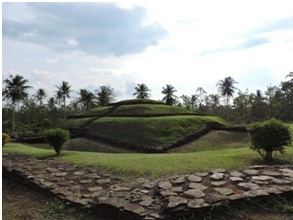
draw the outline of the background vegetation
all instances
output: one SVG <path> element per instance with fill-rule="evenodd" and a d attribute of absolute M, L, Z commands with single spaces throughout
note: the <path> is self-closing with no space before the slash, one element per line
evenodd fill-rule
<path fill-rule="evenodd" d="M 114 102 L 117 97 L 113 88 L 106 86 L 102 86 L 93 92 L 81 88 L 77 95 L 73 95 L 70 84 L 64 81 L 56 86 L 55 96 L 51 97 L 47 97 L 47 92 L 42 88 L 30 88 L 29 82 L 21 76 L 17 75 L 4 80 L 2 93 L 4 100 L 2 107 L 2 126 L 3 132 L 9 133 L 14 132 L 21 133 L 34 131 L 35 132 L 40 132 L 45 129 L 48 122 L 53 124 L 70 115 L 85 114 L 96 115 L 103 114 L 109 110 L 109 107 L 102 107 Z M 286 122 L 293 122 L 293 82 L 292 73 L 289 73 L 283 82 L 279 85 L 269 85 L 265 91 L 258 90 L 254 92 L 248 90 L 244 91 L 238 90 L 236 86 L 237 82 L 231 77 L 220 80 L 217 86 L 219 94 L 207 94 L 203 87 L 195 88 L 194 94 L 184 94 L 178 97 L 174 94 L 178 91 L 171 85 L 167 85 L 163 88 L 162 93 L 163 97 L 160 101 L 170 105 L 182 107 L 196 113 L 218 116 L 233 124 L 244 124 L 256 121 L 262 121 L 273 117 Z M 159 103 L 149 99 L 151 91 L 145 84 L 138 84 L 134 89 L 134 96 L 139 97 L 147 103 Z M 127 114 L 127 107 L 123 107 L 118 114 Z M 35 89 L 34 95 L 29 95 L 28 90 L 33 91 L 31 90 Z M 158 105 L 156 110 L 161 110 Z M 120 104 L 127 104 L 127 100 L 125 102 Z M 13 92 L 18 88 L 17 93 Z M 47 123 L 44 123 L 45 118 Z"/>

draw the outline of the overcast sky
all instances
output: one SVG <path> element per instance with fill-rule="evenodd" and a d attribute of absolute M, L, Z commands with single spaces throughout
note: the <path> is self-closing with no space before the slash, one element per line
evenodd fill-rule
<path fill-rule="evenodd" d="M 61 3 L 56 2 L 46 3 L 2 3 L 2 80 L 11 75 L 19 74 L 25 77 L 33 88 L 31 94 L 38 88 L 43 88 L 52 96 L 57 86 L 63 81 L 68 81 L 74 91 L 81 89 L 95 90 L 104 84 L 114 88 L 117 95 L 117 100 L 133 98 L 134 88 L 138 83 L 145 83 L 151 90 L 151 99 L 162 99 L 162 87 L 171 83 L 178 91 L 177 96 L 194 94 L 197 87 L 202 87 L 209 93 L 217 93 L 216 83 L 221 79 L 231 75 L 238 83 L 237 87 L 243 91 L 247 89 L 252 93 L 257 89 L 265 90 L 269 85 L 278 85 L 293 68 L 293 0 L 257 1 L 253 0 L 189 1 L 159 1 L 133 3 Z M 72 93 L 73 97 L 78 93 Z"/>

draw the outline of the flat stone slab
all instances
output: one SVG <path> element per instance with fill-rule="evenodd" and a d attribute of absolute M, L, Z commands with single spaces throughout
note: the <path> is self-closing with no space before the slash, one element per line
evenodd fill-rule
<path fill-rule="evenodd" d="M 229 178 L 231 180 L 229 181 L 236 182 L 243 182 L 243 178 L 239 177 L 235 177 L 233 176 Z"/>
<path fill-rule="evenodd" d="M 67 175 L 69 173 L 65 172 L 59 172 L 54 174 L 56 175 L 54 176 L 59 177 L 63 177 Z"/>
<path fill-rule="evenodd" d="M 211 184 L 212 186 L 217 187 L 226 185 L 228 183 L 225 181 L 212 181 Z"/>
<path fill-rule="evenodd" d="M 223 173 L 215 173 L 209 177 L 213 180 L 223 180 L 225 176 L 225 174 Z"/>
<path fill-rule="evenodd" d="M 250 176 L 254 176 L 259 174 L 259 171 L 258 170 L 250 169 L 246 169 L 241 171 L 243 172 L 243 173 Z"/>
<path fill-rule="evenodd" d="M 246 195 L 248 197 L 254 197 L 265 196 L 269 196 L 269 193 L 267 191 L 259 189 L 255 189 L 257 190 L 251 190 L 244 193 L 244 195 Z"/>
<path fill-rule="evenodd" d="M 188 208 L 192 208 L 193 209 L 202 207 L 203 206 L 201 205 L 205 203 L 204 199 L 192 199 L 194 200 L 190 200 L 187 205 Z"/>
<path fill-rule="evenodd" d="M 251 183 L 239 183 L 238 186 L 243 189 L 246 190 L 253 190 L 261 188 L 256 184 L 252 183 Z"/>
<path fill-rule="evenodd" d="M 180 177 L 176 179 L 172 182 L 175 184 L 181 184 L 185 182 L 185 177 Z"/>
<path fill-rule="evenodd" d="M 183 204 L 187 204 L 188 200 L 185 198 L 175 196 L 171 196 L 170 198 L 169 196 L 169 202 L 167 206 L 167 208 L 174 208 L 178 206 Z"/>
<path fill-rule="evenodd" d="M 204 191 L 208 189 L 208 187 L 199 183 L 190 183 L 188 187 L 192 189 L 198 189 L 202 191 Z"/>
<path fill-rule="evenodd" d="M 275 171 L 265 171 L 261 173 L 263 174 L 261 175 L 271 176 L 275 177 L 279 177 L 282 176 L 282 173 Z"/>
<path fill-rule="evenodd" d="M 139 205 L 146 207 L 149 207 L 151 204 L 152 206 L 152 204 L 154 201 L 155 200 L 151 197 L 148 197 L 144 198 L 140 203 L 139 201 Z"/>
<path fill-rule="evenodd" d="M 165 190 L 170 189 L 172 188 L 172 184 L 168 181 L 162 181 L 160 182 L 159 182 L 158 186 L 163 189 L 167 189 Z"/>
<path fill-rule="evenodd" d="M 102 185 L 103 184 L 109 184 L 111 182 L 110 178 L 106 178 L 104 179 L 100 179 L 95 182 Z"/>
<path fill-rule="evenodd" d="M 93 182 L 93 180 L 91 179 L 83 179 L 79 181 L 79 183 L 84 184 L 88 184 Z"/>
<path fill-rule="evenodd" d="M 190 175 L 187 179 L 191 182 L 195 182 L 198 183 L 202 182 L 203 178 L 199 176 L 193 175 L 194 174 Z"/>
<path fill-rule="evenodd" d="M 134 213 L 138 215 L 140 215 L 144 213 L 145 211 L 145 209 L 141 206 L 136 204 L 130 203 L 128 203 L 124 205 L 124 210 Z"/>
<path fill-rule="evenodd" d="M 176 196 L 177 194 L 177 193 L 170 190 L 164 190 L 166 191 L 161 191 L 160 194 L 164 197 L 172 196 Z"/>
<path fill-rule="evenodd" d="M 234 191 L 228 188 L 214 188 L 214 192 L 215 191 L 221 194 L 222 195 L 226 196 L 230 195 L 234 193 Z"/>
<path fill-rule="evenodd" d="M 198 189 L 191 189 L 186 191 L 185 190 L 184 195 L 185 195 L 189 198 L 195 198 L 195 199 L 204 197 L 205 195 L 205 193 Z"/>
<path fill-rule="evenodd" d="M 252 180 L 264 181 L 270 181 L 271 182 L 274 178 L 270 176 L 260 175 L 262 176 L 253 176 L 252 177 L 251 176 Z"/>
<path fill-rule="evenodd" d="M 88 190 L 90 192 L 102 191 L 103 189 L 104 188 L 100 186 L 97 186 L 93 187 L 89 187 Z"/>
<path fill-rule="evenodd" d="M 108 198 L 101 203 L 106 204 L 107 204 L 117 208 L 121 208 L 124 207 L 125 203 L 126 204 L 130 202 L 126 200 L 121 198 L 115 197 L 111 198 Z"/>
<path fill-rule="evenodd" d="M 231 177 L 229 178 L 233 177 L 237 177 L 241 178 L 245 177 L 245 174 L 239 171 L 233 171 L 229 172 L 229 173 Z"/>

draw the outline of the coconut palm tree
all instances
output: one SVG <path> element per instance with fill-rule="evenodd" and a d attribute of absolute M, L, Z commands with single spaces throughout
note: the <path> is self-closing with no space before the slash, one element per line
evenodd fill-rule
<path fill-rule="evenodd" d="M 5 87 L 4 88 L 2 91 L 3 100 L 5 100 L 6 99 L 11 101 L 12 103 L 12 132 L 16 131 L 15 130 L 15 113 L 16 103 L 17 103 L 23 100 L 28 97 L 27 89 L 32 88 L 31 86 L 26 85 L 28 82 L 28 80 L 24 79 L 22 76 L 18 75 L 15 76 L 11 75 L 10 74 L 9 78 L 4 80 Z"/>
<path fill-rule="evenodd" d="M 234 85 L 235 84 L 239 83 L 237 82 L 233 79 L 233 78 L 229 76 L 230 77 L 225 77 L 225 79 L 224 80 L 220 80 L 216 85 L 220 94 L 222 97 L 226 97 L 226 104 L 228 107 L 229 99 L 233 96 L 237 89 Z"/>
<path fill-rule="evenodd" d="M 79 102 L 82 103 L 83 106 L 82 107 L 86 110 L 90 109 L 95 103 L 95 101 L 94 101 L 96 98 L 94 94 L 86 89 L 80 89 L 79 96 L 80 94 Z"/>
<path fill-rule="evenodd" d="M 40 102 L 40 106 L 44 105 L 43 104 L 43 100 L 46 96 L 47 97 L 46 91 L 44 89 L 40 88 L 36 91 L 36 92 L 34 96 L 36 99 L 36 100 Z"/>
<path fill-rule="evenodd" d="M 293 72 L 289 72 L 288 76 L 287 74 L 286 77 L 287 78 L 291 78 L 290 81 L 293 81 Z"/>
<path fill-rule="evenodd" d="M 162 101 L 169 105 L 173 105 L 178 97 L 175 95 L 173 94 L 178 91 L 171 85 L 166 84 L 166 87 L 163 87 L 162 94 L 164 94 L 165 95 L 162 100 L 164 100 Z"/>
<path fill-rule="evenodd" d="M 70 89 L 71 87 L 68 82 L 62 81 L 62 82 L 58 87 L 56 84 L 56 86 L 58 90 L 56 91 L 57 95 L 58 100 L 59 99 L 62 99 L 63 103 L 63 107 L 64 119 L 65 117 L 66 102 L 66 98 L 70 98 L 70 94 L 71 90 Z"/>
<path fill-rule="evenodd" d="M 144 84 L 137 84 L 136 88 L 135 86 L 135 90 L 136 92 L 132 95 L 135 96 L 137 97 L 135 98 L 142 99 L 149 99 L 150 97 L 150 93 L 147 92 L 152 91 Z"/>
<path fill-rule="evenodd" d="M 114 101 L 115 101 L 116 94 L 114 93 L 114 89 L 108 86 L 101 86 L 100 89 L 94 91 L 98 94 L 97 95 L 98 105 L 101 106 L 105 106 Z"/>

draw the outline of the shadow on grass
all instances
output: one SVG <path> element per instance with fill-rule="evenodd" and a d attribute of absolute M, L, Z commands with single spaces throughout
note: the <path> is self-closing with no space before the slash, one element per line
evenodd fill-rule
<path fill-rule="evenodd" d="M 268 165 L 272 166 L 276 165 L 280 165 L 293 164 L 293 159 L 288 156 L 288 157 L 281 158 L 277 157 L 275 158 L 271 161 L 263 160 L 265 159 L 261 158 L 254 159 L 250 162 L 252 162 L 252 164 L 259 165 Z"/>

